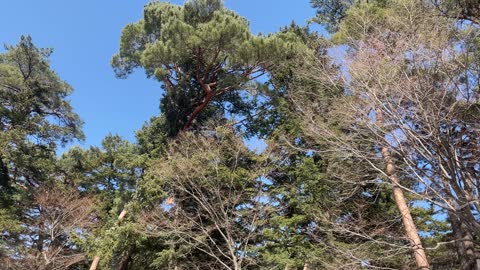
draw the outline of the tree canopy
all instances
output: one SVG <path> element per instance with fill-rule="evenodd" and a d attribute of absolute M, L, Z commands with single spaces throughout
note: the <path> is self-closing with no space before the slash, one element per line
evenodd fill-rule
<path fill-rule="evenodd" d="M 156 0 L 144 6 L 142 19 L 124 27 L 120 39 L 120 49 L 110 62 L 118 78 L 126 78 L 138 68 L 161 84 L 160 114 L 150 116 L 131 142 L 111 133 L 97 146 L 71 146 L 60 155 L 59 147 L 83 139 L 82 122 L 67 100 L 73 89 L 51 69 L 48 59 L 53 50 L 37 48 L 30 37 L 21 37 L 19 43 L 0 54 L 0 261 L 3 269 L 71 270 L 214 269 L 238 270 L 277 269 L 450 269 L 469 270 L 480 269 L 479 139 L 480 31 L 477 1 L 382 0 L 368 1 L 310 0 L 316 15 L 309 23 L 318 23 L 323 31 L 315 32 L 294 22 L 270 34 L 253 34 L 247 20 L 225 6 L 221 0 L 187 0 L 182 6 Z M 256 140 L 265 143 L 265 149 L 257 152 L 247 146 Z"/>
<path fill-rule="evenodd" d="M 299 52 L 301 44 L 294 33 L 284 32 L 272 35 L 253 35 L 250 31 L 248 21 L 235 13 L 223 7 L 222 2 L 217 0 L 207 0 L 203 1 L 187 1 L 183 7 L 161 2 L 155 2 L 145 6 L 143 19 L 136 23 L 130 24 L 123 28 L 119 53 L 113 57 L 112 64 L 118 77 L 124 77 L 140 66 L 149 77 L 154 77 L 162 83 L 165 93 L 161 101 L 162 114 L 165 119 L 167 134 L 175 135 L 178 131 L 190 129 L 196 120 L 199 124 L 217 114 L 222 116 L 227 112 L 231 114 L 247 113 L 252 109 L 243 97 L 245 90 L 256 90 L 255 80 L 271 72 L 276 63 L 286 59 Z"/>

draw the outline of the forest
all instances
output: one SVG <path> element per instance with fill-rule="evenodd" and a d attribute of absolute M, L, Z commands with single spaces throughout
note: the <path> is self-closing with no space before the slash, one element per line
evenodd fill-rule
<path fill-rule="evenodd" d="M 135 134 L 134 142 L 117 135 L 106 136 L 100 146 L 71 146 L 59 155 L 59 149 L 84 139 L 82 117 L 75 112 L 69 98 L 74 89 L 49 64 L 53 49 L 37 47 L 30 35 L 20 36 L 17 45 L 7 45 L 0 58 L 0 268 L 6 270 L 137 270 L 152 269 L 181 270 L 194 269 L 257 270 L 383 269 L 422 270 L 433 269 L 480 270 L 480 0 L 309 0 L 315 15 L 305 27 L 293 22 L 270 34 L 255 34 L 246 18 L 225 7 L 222 0 L 188 0 L 182 5 L 155 0 L 143 7 L 143 17 L 126 25 L 121 32 L 118 51 L 111 59 L 111 68 L 120 80 L 140 69 L 145 80 L 155 80 L 162 92 L 159 115 L 153 115 Z M 248 143 L 264 143 L 266 148 L 255 152 Z"/>

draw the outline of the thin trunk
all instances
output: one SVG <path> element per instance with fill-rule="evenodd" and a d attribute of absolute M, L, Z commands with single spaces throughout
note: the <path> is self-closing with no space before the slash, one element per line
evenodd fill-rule
<path fill-rule="evenodd" d="M 100 260 L 100 256 L 96 255 L 98 256 L 95 256 L 90 268 L 90 270 L 96 270 L 98 266 Z M 126 209 L 123 209 L 121 213 L 119 214 L 117 223 L 120 223 L 125 217 L 127 213 Z"/>
<path fill-rule="evenodd" d="M 45 239 L 45 237 L 43 233 L 42 235 L 41 231 L 38 236 L 38 238 L 36 242 L 36 248 L 40 254 L 41 252 L 42 254 L 44 246 L 43 243 Z"/>
<path fill-rule="evenodd" d="M 121 213 L 119 215 L 118 219 L 118 223 L 120 223 L 125 217 L 127 213 L 127 212 L 124 208 Z"/>
<path fill-rule="evenodd" d="M 91 265 L 90 270 L 96 270 L 98 266 L 100 259 L 100 257 L 99 256 L 95 256 L 95 257 Z"/>
<path fill-rule="evenodd" d="M 311 270 L 310 266 L 307 262 L 306 264 L 305 262 L 303 270 Z"/>
<path fill-rule="evenodd" d="M 233 260 L 234 268 L 236 270 L 241 270 L 241 267 L 236 259 Z"/>
<path fill-rule="evenodd" d="M 401 214 L 406 235 L 410 242 L 416 263 L 417 269 L 422 270 L 431 269 L 427 258 L 416 227 L 404 195 L 403 191 L 400 186 L 400 180 L 396 172 L 396 168 L 387 145 L 382 144 L 381 150 L 384 162 L 386 166 L 386 171 L 389 178 L 393 185 L 393 193 L 396 204 Z M 384 122 L 382 110 L 376 110 L 377 121 L 382 127 Z"/>
<path fill-rule="evenodd" d="M 4 162 L 1 156 L 0 158 L 0 186 L 7 188 L 9 187 L 9 181 L 10 179 L 7 166 Z"/>

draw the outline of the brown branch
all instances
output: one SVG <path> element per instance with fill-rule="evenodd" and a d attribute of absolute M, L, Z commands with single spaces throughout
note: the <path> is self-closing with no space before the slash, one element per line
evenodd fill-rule
<path fill-rule="evenodd" d="M 212 100 L 213 96 L 213 92 L 209 85 L 204 85 L 204 87 L 202 87 L 206 93 L 206 96 L 201 104 L 197 107 L 195 109 L 190 116 L 187 122 L 183 128 L 182 130 L 184 131 L 188 130 L 191 126 L 196 117 L 203 111 L 211 100 Z"/>
<path fill-rule="evenodd" d="M 172 86 L 167 78 L 166 77 L 162 79 L 163 83 L 165 86 L 168 92 L 172 92 Z"/>

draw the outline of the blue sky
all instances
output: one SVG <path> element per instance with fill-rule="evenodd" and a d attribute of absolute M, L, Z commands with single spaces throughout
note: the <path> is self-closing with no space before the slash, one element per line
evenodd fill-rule
<path fill-rule="evenodd" d="M 153 80 L 147 79 L 142 71 L 137 72 L 125 80 L 116 79 L 109 63 L 111 57 L 118 49 L 121 29 L 127 24 L 141 18 L 144 4 L 149 0 L 84 0 L 80 1 L 42 0 L 9 0 L 3 4 L 0 19 L 0 43 L 15 45 L 22 34 L 30 34 L 36 46 L 55 48 L 51 60 L 51 64 L 54 70 L 76 90 L 69 98 L 76 111 L 85 122 L 84 129 L 87 138 L 82 146 L 99 145 L 102 139 L 109 133 L 118 134 L 127 139 L 134 140 L 134 134 L 151 116 L 160 114 L 158 107 L 161 94 L 160 84 Z M 226 7 L 249 19 L 253 33 L 268 33 L 277 31 L 281 27 L 287 25 L 293 20 L 300 24 L 305 25 L 307 19 L 314 15 L 314 11 L 309 5 L 309 0 L 225 0 Z M 176 4 L 183 4 L 183 0 L 169 1 Z"/>

